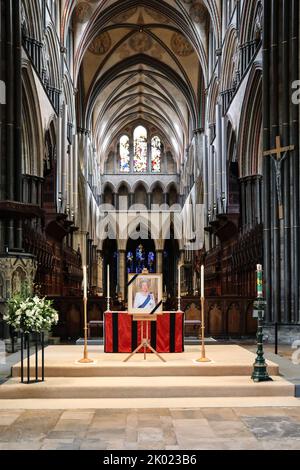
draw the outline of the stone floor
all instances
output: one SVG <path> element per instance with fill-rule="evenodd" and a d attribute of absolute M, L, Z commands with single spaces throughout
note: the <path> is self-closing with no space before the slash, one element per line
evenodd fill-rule
<path fill-rule="evenodd" d="M 196 450 L 245 450 L 267 449 L 300 450 L 300 407 L 292 408 L 269 408 L 212 408 L 190 409 L 139 409 L 105 410 L 101 409 L 79 410 L 0 410 L 0 450 L 55 449 L 124 450 Z"/>

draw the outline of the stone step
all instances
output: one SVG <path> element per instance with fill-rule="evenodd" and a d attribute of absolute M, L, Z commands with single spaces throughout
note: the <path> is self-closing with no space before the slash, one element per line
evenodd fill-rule
<path fill-rule="evenodd" d="M 57 377 L 47 378 L 46 382 L 34 384 L 21 384 L 19 378 L 13 378 L 0 386 L 0 399 L 57 398 L 78 398 L 152 398 L 187 397 L 186 405 L 188 406 L 188 397 L 295 397 L 295 386 L 278 376 L 274 377 L 272 382 L 255 383 L 248 377 L 241 376 L 197 377 L 186 376 L 183 380 L 173 376 L 168 377 L 98 377 L 76 378 L 61 378 Z"/>
<path fill-rule="evenodd" d="M 109 409 L 113 410 L 128 409 L 149 409 L 186 408 L 188 402 L 188 409 L 211 408 L 263 408 L 288 407 L 299 408 L 300 404 L 299 398 L 291 397 L 277 397 L 189 397 L 188 399 L 185 397 L 149 398 L 125 398 L 121 399 L 107 398 L 78 398 L 48 399 L 0 399 L 0 410 L 48 410 L 53 409 L 58 410 Z"/>
<path fill-rule="evenodd" d="M 154 362 L 145 361 L 141 362 L 106 362 L 91 364 L 81 365 L 74 362 L 66 364 L 45 364 L 45 377 L 125 377 L 129 376 L 140 377 L 176 376 L 180 377 L 187 376 L 201 376 L 205 377 L 224 376 L 251 376 L 253 371 L 253 366 L 250 362 L 249 365 L 241 364 L 215 364 L 215 362 L 199 364 L 192 361 L 179 364 L 172 364 L 172 362 L 162 363 L 158 361 Z M 273 363 L 268 364 L 268 373 L 273 376 L 279 375 L 279 367 Z M 12 368 L 12 377 L 21 377 L 21 368 L 19 363 Z M 30 369 L 31 373 L 31 377 L 35 377 L 35 368 L 33 360 Z M 25 365 L 24 370 L 24 375 L 27 376 L 27 368 Z M 39 368 L 39 376 L 41 376 L 41 368 Z"/>

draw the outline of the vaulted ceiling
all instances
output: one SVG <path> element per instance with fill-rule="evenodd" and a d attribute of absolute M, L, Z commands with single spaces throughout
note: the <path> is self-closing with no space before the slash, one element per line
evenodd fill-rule
<path fill-rule="evenodd" d="M 103 162 L 116 138 L 126 126 L 139 122 L 158 128 L 164 136 L 179 164 L 181 160 L 192 136 L 193 130 L 199 127 L 202 97 L 205 89 L 207 72 L 207 40 L 212 13 L 206 7 L 204 1 L 182 0 L 147 0 L 143 1 L 127 0 L 118 1 L 108 0 L 78 1 L 72 12 L 72 25 L 75 35 L 75 60 L 74 67 L 78 90 L 79 112 L 83 127 L 91 129 L 100 159 Z"/>

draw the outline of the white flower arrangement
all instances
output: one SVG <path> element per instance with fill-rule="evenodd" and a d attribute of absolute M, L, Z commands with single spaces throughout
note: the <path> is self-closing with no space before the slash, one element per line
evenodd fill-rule
<path fill-rule="evenodd" d="M 52 301 L 41 298 L 37 296 L 24 298 L 21 295 L 17 294 L 8 301 L 8 311 L 4 316 L 4 320 L 17 331 L 21 331 L 25 333 L 29 333 L 46 331 L 50 331 L 53 325 L 57 324 L 59 319 L 57 311 L 52 307 Z"/>

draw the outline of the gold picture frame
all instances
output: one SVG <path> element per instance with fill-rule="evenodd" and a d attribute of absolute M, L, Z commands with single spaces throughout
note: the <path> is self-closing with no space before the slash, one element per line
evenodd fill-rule
<path fill-rule="evenodd" d="M 163 300 L 163 279 L 162 274 L 149 273 L 143 273 L 139 274 L 128 274 L 128 313 L 133 314 L 139 314 L 143 315 L 148 314 L 161 314 L 163 310 L 162 298 Z"/>

